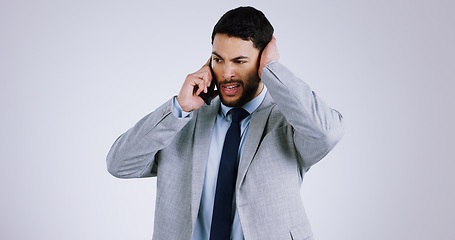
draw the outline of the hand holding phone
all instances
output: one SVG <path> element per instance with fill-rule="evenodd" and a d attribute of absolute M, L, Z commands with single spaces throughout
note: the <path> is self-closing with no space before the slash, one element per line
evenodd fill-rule
<path fill-rule="evenodd" d="M 202 91 L 199 95 L 204 101 L 207 105 L 210 105 L 211 102 L 214 97 L 216 97 L 217 93 L 217 92 L 215 89 L 216 84 L 210 84 L 210 85 L 207 89 L 207 93 L 203 92 Z M 212 83 L 213 81 L 213 76 L 214 76 L 212 68 L 211 69 L 212 62 L 211 58 L 210 58 L 208 66 L 209 66 L 211 72 L 212 78 Z"/>
<path fill-rule="evenodd" d="M 201 67 L 198 71 L 188 75 L 185 80 L 181 89 L 177 97 L 177 100 L 183 110 L 187 112 L 198 109 L 205 103 L 210 104 L 211 99 L 217 95 L 214 90 L 215 84 L 212 84 L 212 71 L 210 66 L 211 64 L 211 59 L 209 59 L 206 64 Z M 205 99 L 201 96 L 199 96 L 203 93 Z"/>

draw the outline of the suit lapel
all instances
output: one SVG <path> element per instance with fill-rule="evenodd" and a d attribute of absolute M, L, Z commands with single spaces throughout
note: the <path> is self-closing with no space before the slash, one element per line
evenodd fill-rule
<path fill-rule="evenodd" d="M 194 230 L 195 223 L 199 209 L 204 180 L 211 137 L 214 123 L 220 106 L 220 102 L 219 98 L 215 98 L 209 107 L 205 105 L 199 109 L 196 118 L 195 128 L 194 132 L 193 151 L 192 176 L 191 214 L 192 220 L 192 227 Z M 191 143 L 191 138 L 187 140 Z"/>
<path fill-rule="evenodd" d="M 271 111 L 274 104 L 273 100 L 268 92 L 266 97 L 257 110 L 252 113 L 252 114 L 248 131 L 246 138 L 245 146 L 243 148 L 243 153 L 238 172 L 237 180 L 236 185 L 238 189 L 242 183 L 248 169 L 258 148 L 269 116 Z"/>

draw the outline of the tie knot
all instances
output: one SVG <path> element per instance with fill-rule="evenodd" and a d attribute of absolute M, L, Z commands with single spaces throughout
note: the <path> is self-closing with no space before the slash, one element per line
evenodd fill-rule
<path fill-rule="evenodd" d="M 248 116 L 249 114 L 245 109 L 241 108 L 234 108 L 229 111 L 231 113 L 232 117 L 232 121 L 235 122 L 239 122 Z"/>

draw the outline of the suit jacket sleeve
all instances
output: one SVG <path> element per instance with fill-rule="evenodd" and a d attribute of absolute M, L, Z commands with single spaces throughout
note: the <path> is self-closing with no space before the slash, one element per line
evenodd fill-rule
<path fill-rule="evenodd" d="M 294 133 L 294 144 L 301 157 L 301 164 L 305 171 L 325 156 L 336 144 L 341 138 L 344 132 L 342 116 L 339 112 L 327 106 L 310 88 L 307 84 L 298 78 L 284 66 L 278 62 L 273 62 L 265 66 L 262 73 L 262 80 L 267 87 L 272 97 L 275 101 L 280 111 L 284 116 L 289 124 L 292 125 Z"/>
<path fill-rule="evenodd" d="M 107 156 L 107 167 L 109 172 L 113 175 L 120 178 L 131 178 L 155 176 L 156 162 L 155 156 L 160 150 L 168 146 L 172 141 L 174 137 L 192 118 L 192 112 L 187 118 L 177 118 L 173 113 L 174 108 L 172 99 L 171 99 L 151 113 L 143 118 L 130 129 L 119 137 L 114 143 Z"/>

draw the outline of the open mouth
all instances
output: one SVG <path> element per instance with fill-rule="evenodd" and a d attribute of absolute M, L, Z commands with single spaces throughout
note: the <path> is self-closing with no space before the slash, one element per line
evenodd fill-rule
<path fill-rule="evenodd" d="M 241 84 L 237 83 L 231 83 L 233 84 L 228 84 L 222 85 L 223 92 L 227 95 L 229 96 L 230 95 L 235 95 L 237 93 L 241 86 Z"/>

